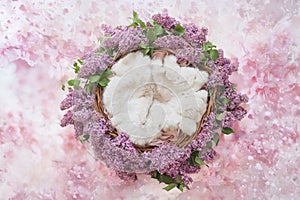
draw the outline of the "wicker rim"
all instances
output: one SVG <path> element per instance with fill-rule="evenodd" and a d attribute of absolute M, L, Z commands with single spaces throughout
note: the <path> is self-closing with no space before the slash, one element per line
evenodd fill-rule
<path fill-rule="evenodd" d="M 195 132 L 192 136 L 185 134 L 180 130 L 177 136 L 172 138 L 165 137 L 164 139 L 159 138 L 155 139 L 155 140 L 163 142 L 168 141 L 170 144 L 175 145 L 181 148 L 183 148 L 187 146 L 190 142 L 196 138 L 202 129 L 202 125 L 205 118 L 211 113 L 213 105 L 216 95 L 216 91 L 215 89 L 213 93 L 210 97 L 209 95 L 207 101 L 207 106 L 206 111 L 203 115 L 201 119 L 197 124 L 198 124 L 197 128 Z M 95 110 L 101 114 L 106 120 L 109 120 L 109 117 L 104 107 L 102 102 L 104 89 L 98 86 L 96 89 L 95 94 L 95 101 L 94 106 Z M 152 59 L 155 58 L 163 58 L 168 55 L 175 55 L 175 52 L 169 49 L 160 49 L 154 51 L 151 57 Z M 135 148 L 140 152 L 148 151 L 152 151 L 152 150 L 159 145 L 155 144 L 150 144 L 152 143 L 142 146 L 134 144 Z M 121 55 L 118 52 L 114 58 L 115 62 L 126 56 L 126 55 L 136 51 L 130 51 L 125 54 Z M 177 63 L 182 67 L 194 67 L 192 64 L 186 61 L 181 61 L 183 62 Z M 115 128 L 107 133 L 113 137 L 117 137 L 118 136 L 118 132 L 116 128 Z M 207 71 L 210 75 L 211 71 L 209 70 L 203 70 Z M 109 66 L 110 69 L 113 66 Z"/>

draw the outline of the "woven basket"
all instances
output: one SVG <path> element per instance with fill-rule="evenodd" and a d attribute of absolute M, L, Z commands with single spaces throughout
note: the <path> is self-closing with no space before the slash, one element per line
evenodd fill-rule
<path fill-rule="evenodd" d="M 143 146 L 134 145 L 139 152 L 150 151 L 156 147 L 157 147 L 159 143 L 168 142 L 181 148 L 186 147 L 190 142 L 196 138 L 201 130 L 202 124 L 206 116 L 210 114 L 213 106 L 216 94 L 216 90 L 214 90 L 213 94 L 208 98 L 207 107 L 206 111 L 202 117 L 202 119 L 197 124 L 197 129 L 194 134 L 190 136 L 186 134 L 184 134 L 180 129 L 176 137 L 168 137 L 163 134 L 160 138 L 155 139 L 155 142 L 152 142 Z M 97 87 L 95 93 L 95 102 L 94 106 L 96 111 L 100 113 L 106 120 L 110 120 L 105 109 L 102 102 L 103 96 L 104 88 L 100 87 Z M 175 52 L 169 49 L 160 49 L 154 51 L 151 58 L 163 58 L 168 55 L 175 55 Z M 132 51 L 122 55 L 121 56 L 118 52 L 113 60 L 116 62 L 127 55 L 129 53 L 134 52 Z M 181 61 L 183 62 L 177 63 L 182 67 L 194 67 L 190 63 L 186 61 Z M 118 132 L 115 128 L 114 130 L 107 133 L 113 137 L 113 138 L 118 136 Z M 203 69 L 210 74 L 212 70 L 208 69 Z"/>

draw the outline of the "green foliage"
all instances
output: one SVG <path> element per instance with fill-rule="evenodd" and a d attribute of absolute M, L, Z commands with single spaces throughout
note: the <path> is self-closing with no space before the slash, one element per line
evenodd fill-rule
<path fill-rule="evenodd" d="M 178 36 L 182 36 L 184 34 L 185 30 L 185 28 L 184 28 L 179 24 L 177 24 L 174 29 L 173 34 Z"/>
<path fill-rule="evenodd" d="M 80 89 L 80 80 L 76 78 L 74 79 L 72 79 L 67 82 L 69 86 L 71 86 L 75 89 Z"/>
<path fill-rule="evenodd" d="M 222 129 L 222 133 L 223 133 L 227 135 L 234 133 L 234 132 L 231 128 L 225 127 L 223 128 Z"/>
<path fill-rule="evenodd" d="M 223 115 L 224 114 L 220 113 L 216 115 L 216 120 L 221 121 L 222 121 Z"/>
<path fill-rule="evenodd" d="M 80 135 L 76 138 L 83 144 L 89 140 L 90 136 L 89 134 L 83 134 L 81 135 Z"/>
<path fill-rule="evenodd" d="M 154 28 L 153 30 L 150 26 L 149 28 L 147 28 L 146 36 L 150 44 L 152 44 L 157 38 L 157 36 L 154 30 Z"/>
<path fill-rule="evenodd" d="M 80 68 L 83 64 L 83 61 L 81 59 L 77 59 L 77 60 L 78 61 L 74 62 L 73 67 L 75 74 L 77 74 L 79 72 Z"/>
<path fill-rule="evenodd" d="M 207 165 L 205 166 L 209 167 L 200 157 L 202 153 L 202 152 L 198 150 L 194 150 L 191 154 L 190 159 L 189 157 L 189 162 L 194 166 L 198 166 Z"/>
<path fill-rule="evenodd" d="M 212 144 L 213 146 L 212 141 L 209 141 L 208 143 L 207 141 L 206 148 L 211 149 L 212 149 Z"/>
<path fill-rule="evenodd" d="M 98 84 L 102 87 L 106 87 L 109 82 L 109 79 L 107 77 L 113 73 L 111 71 L 108 67 L 101 75 L 99 79 Z"/>
<path fill-rule="evenodd" d="M 127 27 L 133 27 L 140 26 L 141 28 L 145 28 L 146 26 L 144 22 L 140 19 L 139 18 L 137 12 L 133 11 L 133 18 L 131 18 L 133 22 Z"/>
<path fill-rule="evenodd" d="M 218 50 L 216 49 L 216 45 L 214 45 L 209 41 L 207 42 L 203 45 L 202 49 L 204 52 L 204 53 L 203 57 L 208 58 L 206 57 L 210 57 L 211 60 L 216 61 L 219 57 Z"/>
<path fill-rule="evenodd" d="M 214 133 L 213 137 L 213 141 L 214 141 L 216 145 L 218 145 L 220 137 L 218 133 L 216 133 L 218 132 Z"/>
<path fill-rule="evenodd" d="M 230 99 L 228 98 L 223 98 L 222 101 L 223 104 L 225 105 L 229 103 L 230 101 Z"/>
<path fill-rule="evenodd" d="M 162 183 L 168 184 L 167 186 L 162 189 L 166 189 L 164 190 L 169 191 L 174 188 L 176 187 L 181 191 L 183 191 L 184 187 L 188 189 L 190 188 L 185 184 L 182 182 L 182 178 L 181 175 L 177 175 L 179 176 L 175 179 L 167 175 L 163 174 L 161 174 L 157 171 L 153 171 L 151 174 L 151 177 L 158 180 L 160 184 L 161 183 L 164 182 Z"/>
<path fill-rule="evenodd" d="M 140 45 L 140 46 L 142 49 L 144 55 L 152 55 L 154 48 L 152 45 L 146 44 L 142 42 Z"/>

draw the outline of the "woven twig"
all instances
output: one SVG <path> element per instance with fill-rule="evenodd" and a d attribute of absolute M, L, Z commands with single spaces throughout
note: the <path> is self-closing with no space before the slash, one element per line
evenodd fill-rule
<path fill-rule="evenodd" d="M 202 125 L 204 120 L 211 112 L 217 91 L 215 90 L 212 95 L 208 98 L 207 107 L 206 111 L 197 125 L 197 129 L 193 135 L 191 136 L 185 134 L 180 130 L 179 129 L 177 135 L 165 135 L 162 132 L 162 136 L 147 144 L 143 146 L 135 145 L 136 149 L 141 152 L 148 151 L 150 151 L 157 146 L 162 143 L 166 142 L 166 141 L 172 144 L 182 148 L 185 147 L 193 140 L 197 137 L 202 128 Z M 107 121 L 110 118 L 104 107 L 102 102 L 104 89 L 100 87 L 97 87 L 95 93 L 95 102 L 94 106 L 96 111 L 98 111 Z M 165 56 L 170 55 L 175 55 L 175 52 L 169 49 L 158 49 L 160 50 L 155 50 L 153 54 L 152 55 L 152 59 L 159 58 L 163 60 Z M 113 137 L 119 136 L 118 135 L 118 131 L 115 129 L 112 130 L 107 133 Z M 115 61 L 117 61 L 127 55 L 129 52 L 127 54 L 121 55 L 118 52 L 115 57 Z M 183 67 L 190 66 L 190 62 L 185 61 L 183 61 L 179 63 L 178 64 Z M 210 71 L 207 73 L 211 73 Z"/>

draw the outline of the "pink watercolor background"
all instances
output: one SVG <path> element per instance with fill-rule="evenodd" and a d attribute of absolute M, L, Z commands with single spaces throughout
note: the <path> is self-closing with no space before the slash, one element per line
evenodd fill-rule
<path fill-rule="evenodd" d="M 52 0 L 1 0 L 0 5 L 0 164 L 0 199 L 22 199 L 85 199 L 192 199 L 300 199 L 300 60 L 300 2 L 296 0 L 234 0 L 223 1 L 211 0 L 198 1 L 186 0 L 167 1 L 153 0 L 140 0 L 136 1 L 122 0 L 109 1 L 75 0 L 56 1 Z M 143 175 L 134 183 L 126 183 L 118 179 L 116 174 L 94 159 L 88 150 L 73 138 L 72 128 L 61 128 L 58 123 L 63 113 L 59 109 L 59 104 L 66 94 L 61 89 L 61 84 L 73 75 L 71 67 L 74 59 L 82 56 L 85 51 L 96 46 L 97 38 L 101 36 L 100 26 L 104 23 L 112 25 L 128 24 L 133 9 L 140 13 L 141 18 L 146 19 L 153 14 L 166 11 L 178 19 L 209 27 L 209 39 L 225 51 L 225 54 L 240 65 L 239 71 L 232 76 L 232 81 L 239 84 L 238 90 L 249 95 L 248 116 L 234 127 L 236 134 L 222 138 L 217 149 L 218 159 L 198 174 L 193 175 L 194 182 L 190 191 L 182 193 L 175 190 L 168 192 L 160 189 L 165 186 Z"/>

